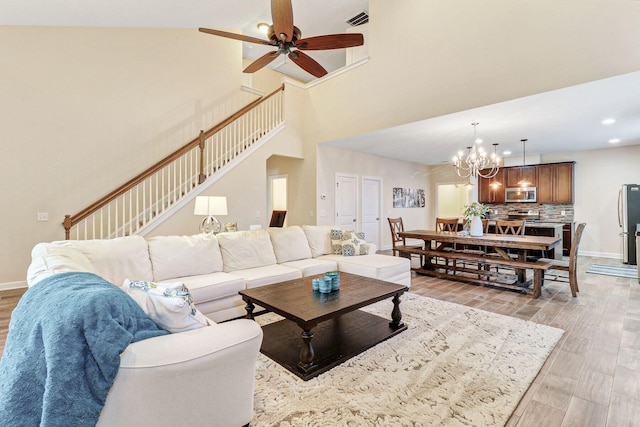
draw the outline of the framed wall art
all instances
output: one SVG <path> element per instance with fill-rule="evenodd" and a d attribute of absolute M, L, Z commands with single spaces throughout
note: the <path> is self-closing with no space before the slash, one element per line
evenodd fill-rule
<path fill-rule="evenodd" d="M 405 188 L 393 187 L 393 208 L 425 208 L 425 189 L 417 189 Z"/>

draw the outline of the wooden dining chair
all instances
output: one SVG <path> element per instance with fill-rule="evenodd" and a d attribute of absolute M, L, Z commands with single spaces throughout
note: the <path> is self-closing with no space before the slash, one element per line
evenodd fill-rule
<path fill-rule="evenodd" d="M 495 220 L 495 226 L 496 234 L 505 234 L 520 235 L 524 235 L 525 227 L 525 221 L 523 220 L 516 221 L 508 220 Z"/>
<path fill-rule="evenodd" d="M 458 224 L 459 222 L 457 218 L 448 219 L 446 218 L 436 218 L 436 231 L 454 232 L 458 230 Z"/>
<path fill-rule="evenodd" d="M 420 260 L 420 264 L 423 265 L 423 256 L 410 252 L 411 249 L 423 249 L 423 245 L 407 245 L 405 238 L 400 236 L 399 233 L 404 232 L 404 227 L 402 217 L 397 218 L 387 218 L 389 223 L 392 240 L 392 252 L 394 256 L 399 256 L 411 259 L 412 256 L 418 256 Z"/>
<path fill-rule="evenodd" d="M 436 218 L 436 223 L 435 227 L 436 231 L 443 232 L 457 232 L 459 222 L 457 218 Z M 456 250 L 455 245 L 448 243 L 433 241 L 433 249 L 441 249 L 447 251 Z M 453 264 L 454 273 L 457 266 L 456 260 L 452 260 Z M 444 258 L 445 265 L 449 266 L 448 265 L 448 260 Z"/>
<path fill-rule="evenodd" d="M 519 220 L 515 221 L 513 220 L 495 220 L 495 233 L 505 235 L 524 235 L 525 227 L 525 220 Z M 512 258 L 516 258 L 519 256 L 512 250 L 507 250 L 508 255 Z M 495 270 L 500 270 L 497 266 Z"/>
<path fill-rule="evenodd" d="M 568 279 L 572 296 L 576 298 L 579 288 L 577 278 L 577 262 L 579 245 L 586 223 L 580 223 L 577 227 L 572 242 L 569 259 L 569 261 L 544 258 L 542 258 L 538 261 L 548 262 L 551 266 L 550 270 L 559 270 L 568 272 Z M 552 279 L 558 281 L 558 275 Z M 543 278 L 543 284 L 544 282 L 544 276 Z"/>

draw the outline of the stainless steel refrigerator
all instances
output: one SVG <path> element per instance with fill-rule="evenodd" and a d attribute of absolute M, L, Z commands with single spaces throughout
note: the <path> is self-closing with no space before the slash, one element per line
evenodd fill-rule
<path fill-rule="evenodd" d="M 637 265 L 636 248 L 636 235 L 637 227 L 640 223 L 640 185 L 636 184 L 624 184 L 620 190 L 618 200 L 618 216 L 619 224 L 622 229 L 621 233 L 623 240 L 623 262 L 627 264 Z"/>

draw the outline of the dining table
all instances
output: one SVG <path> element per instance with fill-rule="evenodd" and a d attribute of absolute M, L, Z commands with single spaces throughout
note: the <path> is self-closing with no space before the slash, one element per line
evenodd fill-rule
<path fill-rule="evenodd" d="M 413 270 L 418 274 L 430 275 L 440 277 L 454 276 L 453 279 L 476 283 L 489 284 L 491 279 L 489 273 L 481 272 L 487 277 L 482 280 L 471 275 L 460 275 L 465 269 L 452 268 L 446 263 L 445 265 L 437 263 L 437 259 L 460 259 L 470 261 L 477 261 L 478 266 L 503 265 L 514 264 L 514 281 L 505 283 L 520 290 L 531 285 L 531 281 L 527 279 L 526 273 L 527 269 L 536 270 L 544 270 L 544 264 L 529 256 L 530 251 L 548 251 L 561 241 L 560 237 L 503 234 L 484 233 L 480 236 L 472 236 L 463 231 L 409 230 L 398 233 L 400 237 L 407 239 L 419 239 L 424 241 L 424 247 L 416 252 L 424 256 L 421 267 Z M 479 273 L 479 268 L 472 272 Z"/>

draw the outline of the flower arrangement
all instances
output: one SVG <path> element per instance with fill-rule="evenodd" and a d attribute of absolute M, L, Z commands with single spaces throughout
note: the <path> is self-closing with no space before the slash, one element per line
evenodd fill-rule
<path fill-rule="evenodd" d="M 490 211 L 490 207 L 486 205 L 477 202 L 473 202 L 470 204 L 465 206 L 464 217 L 468 220 L 475 216 L 479 217 L 483 217 L 485 215 Z"/>

